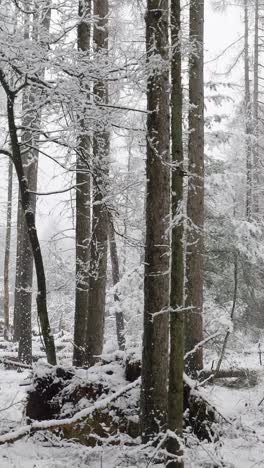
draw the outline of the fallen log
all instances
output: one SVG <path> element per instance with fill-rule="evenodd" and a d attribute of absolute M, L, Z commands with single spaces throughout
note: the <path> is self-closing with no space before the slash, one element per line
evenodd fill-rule
<path fill-rule="evenodd" d="M 4 364 L 5 368 L 10 369 L 21 369 L 32 370 L 32 366 L 26 364 L 22 362 L 15 358 L 10 359 L 0 358 L 0 363 Z"/>
<path fill-rule="evenodd" d="M 220 370 L 217 372 L 214 370 L 202 370 L 199 374 L 199 381 L 202 380 L 206 379 L 210 377 L 215 378 L 234 378 L 248 376 L 251 372 L 255 372 L 248 369 L 239 368 L 241 369 L 230 369 Z"/>
<path fill-rule="evenodd" d="M 256 385 L 258 381 L 258 373 L 256 370 L 252 370 L 244 368 L 237 368 L 235 369 L 223 369 L 218 371 L 212 370 L 202 370 L 199 374 L 198 379 L 200 383 L 213 383 L 217 380 L 221 380 L 225 381 L 225 386 L 230 386 L 238 388 L 247 387 L 252 387 Z M 235 381 L 231 382 L 226 381 L 226 380 L 230 379 L 235 379 Z"/>

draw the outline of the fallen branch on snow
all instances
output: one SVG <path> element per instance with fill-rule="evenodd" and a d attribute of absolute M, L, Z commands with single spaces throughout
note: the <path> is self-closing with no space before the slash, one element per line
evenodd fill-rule
<path fill-rule="evenodd" d="M 10 368 L 20 368 L 30 370 L 32 370 L 32 366 L 29 365 L 21 362 L 19 361 L 14 360 L 10 359 L 0 358 L 0 363 L 4 364 L 4 366 Z"/>
<path fill-rule="evenodd" d="M 0 436 L 0 445 L 7 443 L 13 443 L 18 440 L 28 435 L 31 435 L 39 431 L 51 429 L 57 429 L 74 424 L 89 416 L 96 410 L 105 409 L 109 404 L 117 399 L 121 396 L 139 385 L 141 381 L 141 377 L 135 381 L 136 382 L 131 383 L 120 390 L 109 396 L 100 401 L 95 402 L 95 404 L 91 406 L 76 413 L 73 417 L 69 418 L 53 420 L 41 421 L 36 421 L 30 424 L 23 426 L 19 429 L 15 431 L 10 432 Z"/>
<path fill-rule="evenodd" d="M 248 377 L 252 374 L 257 374 L 257 371 L 244 368 L 238 368 L 234 369 L 225 369 L 219 370 L 217 373 L 217 370 L 202 370 L 199 374 L 199 380 L 204 380 L 204 379 L 208 380 L 212 379 L 235 378 L 244 377 L 242 378 Z"/>

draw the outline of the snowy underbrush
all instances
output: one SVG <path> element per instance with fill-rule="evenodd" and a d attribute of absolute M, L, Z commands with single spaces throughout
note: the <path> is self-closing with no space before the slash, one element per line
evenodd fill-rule
<path fill-rule="evenodd" d="M 186 468 L 217 467 L 251 468 L 264 466 L 264 427 L 263 423 L 264 403 L 259 404 L 264 395 L 264 373 L 261 367 L 254 362 L 251 354 L 245 354 L 239 359 L 239 353 L 233 354 L 233 360 L 241 367 L 258 369 L 258 380 L 254 387 L 245 385 L 241 388 L 225 386 L 223 382 L 209 385 L 197 390 L 214 406 L 221 416 L 215 428 L 215 435 L 211 441 L 199 441 L 189 430 L 185 435 L 185 449 Z M 0 445 L 0 466 L 4 468 L 54 468 L 65 467 L 118 468 L 144 468 L 153 466 L 164 467 L 164 462 L 166 443 L 164 433 L 155 447 L 142 445 L 139 437 L 131 437 L 118 430 L 112 437 L 111 432 L 96 440 L 92 447 L 78 443 L 74 437 L 66 440 L 60 434 L 53 431 L 39 430 L 34 434 L 29 432 L 21 439 L 11 444 Z M 111 397 L 127 386 L 125 371 L 126 356 L 122 352 L 103 355 L 103 363 L 88 370 L 75 371 L 74 377 L 61 392 L 62 397 L 73 392 L 75 387 L 84 388 L 88 383 L 99 385 L 108 390 L 89 398 L 84 394 L 73 407 L 65 397 L 61 416 L 65 419 L 98 403 L 104 406 L 105 399 Z M 28 371 L 19 372 L 4 369 L 1 365 L 0 372 L 1 389 L 0 398 L 1 433 L 20 430 L 24 427 L 26 422 L 25 407 L 26 393 L 30 387 L 24 384 L 32 383 L 32 379 Z M 115 413 L 133 408 L 137 411 L 133 416 L 138 416 L 139 387 L 137 386 L 114 401 Z M 48 366 L 39 363 L 34 365 L 35 375 L 40 377 L 47 374 Z M 113 408 L 106 406 L 105 411 L 114 415 Z M 64 354 L 63 348 L 58 355 Z"/>
<path fill-rule="evenodd" d="M 126 371 L 127 359 L 135 368 L 132 381 L 137 378 L 138 366 L 141 356 L 142 326 L 142 289 L 133 303 L 130 299 L 133 292 L 142 282 L 141 272 L 135 272 L 133 278 L 127 278 L 122 287 L 120 304 L 124 309 L 126 325 L 126 353 L 117 352 L 115 321 L 115 301 L 109 296 L 106 324 L 106 339 L 101 363 L 88 370 L 70 368 L 73 344 L 71 331 L 61 329 L 55 336 L 59 367 L 74 374 L 51 400 L 53 413 L 49 415 L 55 422 L 61 419 L 70 421 L 73 416 L 79 415 L 82 428 L 87 432 L 82 415 L 86 413 L 87 424 L 92 430 L 89 434 L 90 446 L 85 445 L 72 431 L 50 430 L 28 430 L 21 439 L 9 444 L 0 445 L 0 468 L 85 468 L 131 468 L 164 467 L 166 455 L 166 434 L 162 434 L 155 445 L 142 445 L 138 433 L 139 407 L 139 384 L 122 393 L 130 383 L 127 378 Z M 230 319 L 231 302 L 221 307 L 210 297 L 206 297 L 205 312 L 205 338 L 211 338 L 205 345 L 205 361 L 207 369 L 215 368 L 219 358 L 227 329 L 231 332 L 222 365 L 222 369 L 245 369 L 257 376 L 253 383 L 249 378 L 240 379 L 218 380 L 196 389 L 216 410 L 219 420 L 214 426 L 211 440 L 199 440 L 189 429 L 184 433 L 185 457 L 185 468 L 211 468 L 215 467 L 238 468 L 255 468 L 264 466 L 264 400 L 264 371 L 262 365 L 262 342 L 264 350 L 264 333 L 260 330 L 253 336 L 244 329 L 233 328 Z M 1 434 L 19 431 L 33 423 L 26 414 L 26 398 L 28 390 L 33 388 L 32 372 L 8 370 L 0 363 L 0 408 Z M 38 361 L 33 364 L 34 380 L 50 373 L 50 368 L 45 363 L 45 357 L 40 336 L 33 336 L 33 352 Z M 17 357 L 17 345 L 0 341 L 0 359 Z M 91 412 L 94 408 L 104 415 L 99 422 L 103 430 L 100 434 L 91 423 Z M 132 435 L 120 428 L 124 417 L 129 420 L 134 431 Z M 237 313 L 243 312 L 243 304 L 238 304 Z M 45 422 L 43 418 L 39 418 L 36 423 Z M 54 374 L 58 383 L 61 378 Z"/>
<path fill-rule="evenodd" d="M 257 386 L 237 389 L 216 384 L 207 386 L 198 390 L 216 409 L 219 414 L 219 421 L 215 428 L 215 435 L 211 441 L 200 441 L 187 430 L 184 440 L 186 448 L 185 452 L 186 468 L 214 467 L 245 468 L 262 467 L 264 456 L 264 404 L 259 404 L 264 395 L 264 372 L 260 368 Z M 11 444 L 0 445 L 0 466 L 4 468 L 57 468 L 61 467 L 92 468 L 130 468 L 165 467 L 164 458 L 166 454 L 166 433 L 161 435 L 155 447 L 142 445 L 139 437 L 133 438 L 118 431 L 114 436 L 110 433 L 96 440 L 92 447 L 78 443 L 74 438 L 66 440 L 62 438 L 62 434 L 44 430 L 40 430 L 34 434 L 29 433 L 23 438 Z M 63 417 L 67 418 L 77 411 L 82 411 L 98 402 L 103 406 L 105 400 L 124 388 L 127 384 L 124 373 L 123 363 L 118 355 L 115 362 L 111 355 L 111 361 L 94 367 L 91 371 L 79 370 L 68 384 L 67 393 L 76 388 L 84 387 L 88 383 L 101 383 L 104 388 L 109 388 L 108 394 L 103 393 L 95 398 L 82 397 L 75 409 L 65 403 Z M 0 367 L 1 388 L 0 397 L 1 432 L 6 434 L 10 429 L 17 431 L 25 426 L 25 397 L 28 389 L 29 375 L 27 371 L 19 372 L 7 370 Z M 136 387 L 115 401 L 115 407 L 124 410 L 135 405 L 139 395 L 139 388 Z M 39 365 L 35 369 L 37 377 L 47 376 L 47 366 Z"/>

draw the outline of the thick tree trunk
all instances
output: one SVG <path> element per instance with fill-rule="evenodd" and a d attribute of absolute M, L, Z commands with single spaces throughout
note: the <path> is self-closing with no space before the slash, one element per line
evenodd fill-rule
<path fill-rule="evenodd" d="M 4 338 L 9 340 L 9 327 L 10 323 L 9 310 L 9 271 L 10 255 L 11 235 L 12 213 L 12 198 L 13 176 L 13 167 L 12 162 L 13 161 L 9 160 L 8 171 L 8 192 L 7 209 L 6 232 L 5 256 L 4 259 L 4 295 L 3 299 L 4 313 Z"/>
<path fill-rule="evenodd" d="M 186 351 L 189 352 L 203 339 L 203 321 L 202 317 L 203 307 L 203 239 L 204 217 L 204 76 L 203 53 L 204 31 L 204 0 L 190 0 L 190 44 L 192 45 L 189 62 L 189 141 L 188 145 L 189 167 L 188 200 L 187 205 L 188 227 L 186 264 L 187 283 L 186 286 L 186 306 L 192 308 L 186 312 Z M 202 347 L 190 354 L 186 362 L 186 368 L 189 373 L 193 374 L 203 368 L 203 352 Z"/>
<path fill-rule="evenodd" d="M 96 130 L 93 137 L 93 204 L 92 227 L 92 233 L 90 253 L 89 303 L 88 318 L 86 338 L 86 364 L 91 367 L 96 361 L 98 356 L 102 353 L 104 333 L 105 311 L 105 302 L 107 271 L 107 249 L 108 227 L 108 210 L 105 204 L 104 200 L 107 190 L 107 182 L 109 167 L 109 133 L 106 127 L 102 131 Z M 94 26 L 94 40 L 95 52 L 101 56 L 108 54 L 108 0 L 94 0 L 94 17 L 98 19 Z M 99 81 L 94 84 L 94 95 L 95 103 L 108 103 L 108 93 L 107 84 L 103 81 Z"/>
<path fill-rule="evenodd" d="M 183 425 L 183 383 L 184 361 L 184 314 L 183 310 L 184 302 L 184 251 L 183 238 L 184 234 L 183 217 L 183 154 L 182 131 L 182 94 L 181 71 L 181 47 L 180 43 L 181 21 L 181 7 L 180 0 L 175 0 L 171 5 L 171 34 L 172 46 L 171 81 L 172 85 L 171 96 L 171 129 L 172 151 L 172 177 L 171 181 L 172 205 L 172 238 L 171 253 L 172 257 L 171 261 L 170 324 L 170 353 L 168 407 L 168 427 L 177 437 L 169 437 L 168 442 L 168 452 L 171 454 L 166 465 L 171 468 L 183 468 L 184 464 L 182 457 L 183 453 L 178 439 L 182 437 Z"/>
<path fill-rule="evenodd" d="M 91 201 L 90 192 L 90 174 L 88 170 L 91 160 L 91 138 L 87 130 L 84 116 L 80 122 L 81 134 L 77 153 L 76 166 L 76 183 L 77 187 L 76 196 L 76 284 L 75 307 L 74 339 L 73 360 L 73 365 L 82 366 L 85 358 L 85 337 L 88 313 L 89 272 L 89 248 L 91 232 L 90 225 L 90 205 Z M 91 27 L 88 22 L 82 21 L 78 27 L 78 46 L 79 52 L 89 56 L 91 45 Z M 85 17 L 91 13 L 91 0 L 79 0 L 79 17 Z"/>
<path fill-rule="evenodd" d="M 117 251 L 117 247 L 116 243 L 114 225 L 112 215 L 109 211 L 109 239 L 110 253 L 112 268 L 112 275 L 113 285 L 117 286 L 120 281 L 119 265 L 119 261 Z M 119 294 L 116 288 L 114 296 L 115 305 L 116 325 L 117 338 L 118 346 L 119 350 L 125 350 L 124 322 L 124 316 L 122 311 L 120 308 L 120 303 Z"/>
<path fill-rule="evenodd" d="M 169 148 L 170 144 L 169 113 L 169 87 L 167 55 L 168 49 L 168 0 L 148 0 L 146 16 L 146 36 L 147 56 L 150 72 L 147 82 L 147 107 L 148 111 L 147 124 L 147 158 L 146 175 L 147 179 L 146 202 L 146 237 L 145 260 L 144 295 L 144 324 L 142 366 L 141 413 L 142 438 L 145 443 L 161 430 L 166 421 L 167 409 L 168 346 L 168 316 L 170 271 L 169 250 L 170 195 L 170 187 Z M 154 66 L 158 63 L 158 68 Z"/>

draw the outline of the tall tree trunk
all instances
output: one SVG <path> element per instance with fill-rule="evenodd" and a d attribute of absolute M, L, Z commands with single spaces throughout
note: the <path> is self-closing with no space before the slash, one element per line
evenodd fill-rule
<path fill-rule="evenodd" d="M 143 226 L 141 236 L 141 243 L 142 243 L 140 251 L 140 265 L 142 265 L 144 263 L 145 259 L 145 249 L 146 231 L 144 224 Z M 143 197 L 143 219 L 147 218 L 146 217 L 146 203 L 147 193 L 146 195 L 147 187 L 145 182 Z"/>
<path fill-rule="evenodd" d="M 255 27 L 254 36 L 254 78 L 253 101 L 253 110 L 252 114 L 253 122 L 253 133 L 254 137 L 253 146 L 253 156 L 254 192 L 254 203 L 252 207 L 252 165 L 251 154 L 247 152 L 247 182 L 250 199 L 251 205 L 251 211 L 254 210 L 254 214 L 257 214 L 259 211 L 259 199 L 258 192 L 260 185 L 259 173 L 261 169 L 259 158 L 258 137 L 258 110 L 259 102 L 258 104 L 259 96 L 259 0 L 255 0 L 255 22 L 254 29 Z M 249 68 L 249 60 L 245 58 L 245 67 L 247 66 Z M 250 219 L 251 215 L 249 209 L 247 213 L 248 214 L 247 218 Z M 247 35 L 248 33 L 248 19 L 247 21 Z M 246 96 L 247 98 L 248 91 L 246 91 Z M 245 21 L 245 30 L 246 28 L 246 19 Z M 246 54 L 246 48 L 245 50 L 245 56 Z M 247 72 L 249 76 L 249 70 Z M 248 105 L 250 106 L 250 102 Z"/>
<path fill-rule="evenodd" d="M 19 360 L 28 364 L 32 364 L 32 332 L 31 319 L 32 297 L 33 275 L 33 259 L 30 238 L 29 240 L 28 229 L 24 214 L 22 213 L 20 226 L 17 227 L 22 232 L 20 233 L 21 239 L 20 241 L 19 252 L 20 257 L 19 262 L 20 273 L 19 271 L 19 284 L 20 288 L 17 294 L 15 306 L 20 308 L 16 312 L 19 316 L 19 343 L 18 354 Z M 28 181 L 28 186 L 31 191 L 35 192 L 37 188 L 38 154 L 38 151 L 31 151 L 23 157 L 23 162 L 25 175 Z M 25 131 L 22 140 L 22 146 L 24 141 L 30 144 L 30 141 L 33 145 L 32 137 L 32 133 Z M 35 215 L 36 209 L 36 196 L 32 194 L 31 197 L 31 208 Z M 32 122 L 25 118 L 23 122 L 26 126 L 30 126 Z M 25 112 L 30 112 L 30 107 L 24 107 Z M 28 94 L 31 94 L 30 89 Z"/>
<path fill-rule="evenodd" d="M 27 236 L 25 220 L 21 203 L 21 195 L 19 191 L 18 196 L 17 221 L 17 236 L 16 259 L 16 273 L 15 282 L 14 305 L 14 341 L 19 341 L 21 334 L 21 324 L 24 328 L 23 314 L 21 311 L 26 305 L 23 308 L 23 290 L 26 289 L 23 285 L 24 282 L 22 278 L 23 274 L 23 266 L 22 264 L 24 248 L 24 236 Z M 24 39 L 29 41 L 30 35 L 30 15 L 24 14 Z M 31 337 L 28 344 L 27 360 L 30 364 L 32 359 L 31 344 Z M 26 91 L 24 91 L 22 99 L 22 112 L 24 115 L 26 101 L 25 96 Z M 31 333 L 31 292 L 27 296 L 30 302 L 30 335 Z M 23 126 L 27 126 L 30 122 L 25 121 L 27 120 L 23 116 Z M 30 269 L 30 260 L 32 257 L 31 251 L 29 254 L 29 271 Z M 25 2 L 25 6 L 27 7 L 29 3 Z M 23 133 L 22 135 L 22 142 L 23 140 Z"/>
<path fill-rule="evenodd" d="M 104 200 L 107 190 L 107 183 L 109 167 L 109 133 L 105 123 L 102 130 L 95 130 L 93 138 L 93 201 L 92 232 L 90 252 L 89 305 L 86 339 L 86 362 L 89 367 L 96 362 L 98 356 L 102 353 L 103 347 L 105 312 L 105 303 L 107 272 L 107 249 L 108 227 L 108 210 L 105 204 Z M 94 25 L 94 42 L 95 52 L 101 57 L 108 54 L 108 0 L 94 0 L 94 17 L 98 19 Z M 99 104 L 108 102 L 108 88 L 106 82 L 98 80 L 94 85 L 94 95 L 95 103 Z"/>
<path fill-rule="evenodd" d="M 14 303 L 13 324 L 14 328 L 13 339 L 16 343 L 19 339 L 20 333 L 20 315 L 19 313 L 20 307 L 19 303 L 20 299 L 20 275 L 21 271 L 20 262 L 20 246 L 22 246 L 22 230 L 18 228 L 22 224 L 22 220 L 23 212 L 21 204 L 21 196 L 19 192 L 18 196 L 17 211 L 17 222 L 16 224 L 17 228 L 16 251 L 16 271 L 15 280 Z"/>
<path fill-rule="evenodd" d="M 88 313 L 89 272 L 89 248 L 91 231 L 90 226 L 90 189 L 90 174 L 88 170 L 91 160 L 91 140 L 84 117 L 80 121 L 81 134 L 77 153 L 76 166 L 76 183 L 77 187 L 76 196 L 76 284 L 75 307 L 74 339 L 73 360 L 73 365 L 82 366 L 85 358 L 85 337 Z M 84 20 L 78 25 L 78 48 L 80 53 L 90 54 L 91 42 L 91 27 L 89 23 Z M 84 18 L 91 14 L 91 0 L 79 0 L 79 16 Z M 86 91 L 88 96 L 89 90 Z M 85 116 L 85 108 L 83 113 Z"/>
<path fill-rule="evenodd" d="M 122 256 L 122 274 L 125 274 L 126 270 L 127 252 L 127 244 L 128 244 L 127 240 L 128 228 L 127 230 L 128 220 L 128 215 L 129 207 L 128 209 L 129 191 L 129 186 L 131 174 L 130 175 L 131 171 L 132 151 L 133 139 L 131 141 L 129 138 L 128 148 L 128 152 L 127 171 L 127 178 L 126 176 L 127 181 L 126 198 L 126 202 L 124 218 L 124 240 Z"/>
<path fill-rule="evenodd" d="M 13 167 L 12 162 L 13 161 L 9 160 L 8 171 L 8 191 L 7 210 L 6 233 L 5 255 L 4 260 L 4 295 L 3 299 L 4 311 L 4 338 L 9 340 L 9 327 L 10 323 L 9 316 L 9 271 L 10 255 L 11 235 L 12 213 L 12 198 L 13 176 Z"/>
<path fill-rule="evenodd" d="M 120 281 L 119 263 L 117 251 L 117 247 L 116 243 L 114 225 L 112 215 L 109 211 L 109 237 L 110 253 L 112 268 L 112 275 L 113 285 L 117 286 Z M 122 311 L 120 308 L 120 303 L 119 294 L 116 288 L 114 296 L 115 305 L 116 325 L 117 338 L 118 346 L 119 350 L 125 350 L 124 322 L 124 316 Z"/>
<path fill-rule="evenodd" d="M 178 439 L 182 437 L 183 425 L 183 383 L 184 361 L 184 315 L 183 311 L 184 301 L 184 249 L 183 238 L 184 234 L 183 217 L 183 154 L 182 131 L 182 93 L 181 70 L 181 46 L 180 42 L 181 22 L 181 4 L 180 0 L 175 0 L 171 5 L 171 30 L 172 50 L 171 77 L 172 88 L 171 93 L 171 129 L 172 151 L 172 178 L 171 182 L 172 204 L 172 210 L 171 281 L 170 304 L 171 309 L 170 316 L 170 353 L 168 407 L 168 427 L 170 431 L 176 433 L 177 437 L 169 437 L 168 442 L 168 451 L 170 455 L 167 466 L 171 468 L 183 468 L 182 450 Z"/>
<path fill-rule="evenodd" d="M 0 82 L 7 95 L 7 105 L 8 125 L 11 143 L 12 155 L 6 152 L 11 158 L 15 167 L 18 179 L 21 196 L 21 202 L 28 228 L 28 232 L 30 240 L 34 260 L 37 279 L 37 309 L 48 362 L 52 365 L 56 365 L 56 354 L 53 335 L 52 335 L 49 322 L 47 307 L 46 281 L 43 260 L 35 222 L 35 215 L 31 205 L 32 199 L 24 171 L 20 146 L 17 134 L 17 128 L 15 122 L 14 108 L 15 102 L 15 94 L 11 91 L 4 73 L 0 68 Z"/>
<path fill-rule="evenodd" d="M 203 308 L 203 239 L 204 217 L 204 63 L 203 54 L 204 32 L 204 0 L 190 0 L 190 38 L 191 50 L 189 62 L 189 140 L 188 145 L 189 167 L 188 200 L 187 205 L 188 231 L 186 265 L 187 281 L 186 290 L 187 294 L 186 301 L 186 305 L 191 308 L 186 313 L 186 351 L 189 352 L 203 339 L 203 320 L 202 316 Z M 187 371 L 192 374 L 202 369 L 203 365 L 203 351 L 201 347 L 189 355 L 186 364 Z"/>
<path fill-rule="evenodd" d="M 16 274 L 15 303 L 14 314 L 16 318 L 15 323 L 18 328 L 15 333 L 19 340 L 19 348 L 18 352 L 19 358 L 22 362 L 32 363 L 32 344 L 31 319 L 32 297 L 33 275 L 33 258 L 26 220 L 20 208 L 18 208 L 18 227 L 17 253 L 18 263 Z M 40 112 L 35 109 L 39 96 L 39 91 L 33 86 L 24 89 L 22 104 L 23 119 L 22 126 L 27 129 L 23 132 L 21 141 L 24 152 L 23 161 L 25 175 L 27 179 L 29 188 L 34 193 L 37 189 L 38 159 L 39 131 L 41 120 Z M 36 2 L 35 7 L 35 14 L 33 19 L 32 32 L 32 38 L 45 48 L 48 42 L 48 36 L 50 24 L 50 0 L 46 0 L 45 4 L 40 11 Z M 30 26 L 28 16 L 30 15 L 25 15 L 25 37 L 30 39 Z M 36 197 L 31 194 L 31 208 L 36 214 Z M 44 78 L 44 71 L 41 78 Z"/>
<path fill-rule="evenodd" d="M 166 421 L 167 409 L 168 346 L 168 314 L 170 277 L 169 244 L 170 204 L 170 174 L 169 163 L 170 159 L 169 150 L 170 143 L 169 114 L 169 87 L 167 55 L 168 49 L 168 0 L 148 0 L 146 16 L 146 38 L 147 56 L 150 72 L 147 82 L 147 107 L 148 111 L 147 124 L 147 155 L 146 176 L 147 180 L 146 201 L 146 236 L 144 290 L 144 324 L 142 366 L 141 417 L 142 437 L 144 442 L 151 439 L 154 435 L 159 432 Z M 159 66 L 153 70 L 157 62 Z"/>

